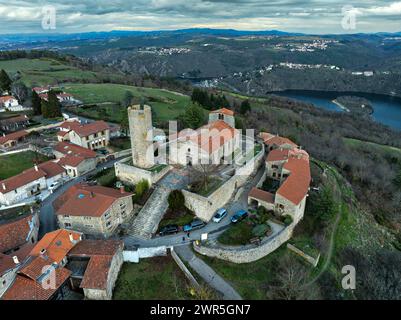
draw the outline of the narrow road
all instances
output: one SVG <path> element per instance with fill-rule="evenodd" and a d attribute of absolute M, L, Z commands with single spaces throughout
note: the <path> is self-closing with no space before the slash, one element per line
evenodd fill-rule
<path fill-rule="evenodd" d="M 234 288 L 226 281 L 221 277 L 208 265 L 204 261 L 200 259 L 194 254 L 189 245 L 181 246 L 173 248 L 181 258 L 189 264 L 191 268 L 199 274 L 203 278 L 206 283 L 214 289 L 222 294 L 225 300 L 242 300 L 242 298 Z"/>

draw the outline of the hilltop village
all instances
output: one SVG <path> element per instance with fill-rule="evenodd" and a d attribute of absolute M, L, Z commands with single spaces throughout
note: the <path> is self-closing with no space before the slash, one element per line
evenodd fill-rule
<path fill-rule="evenodd" d="M 124 263 L 138 263 L 141 259 L 170 253 L 181 267 L 190 273 L 181 260 L 180 247 L 184 246 L 202 255 L 240 264 L 254 262 L 270 254 L 291 238 L 295 227 L 303 218 L 311 181 L 309 154 L 290 139 L 272 133 L 260 132 L 253 136 L 246 135 L 235 126 L 234 111 L 226 108 L 210 111 L 208 115 L 208 123 L 195 130 L 186 129 L 166 134 L 163 130 L 155 128 L 152 118 L 152 107 L 144 103 L 127 107 L 131 148 L 112 152 L 108 149 L 112 140 L 122 135 L 120 129 L 104 121 L 83 121 L 77 117 L 67 117 L 50 128 L 53 144 L 45 149 L 35 146 L 29 127 L 30 119 L 22 114 L 1 123 L 2 130 L 8 133 L 0 137 L 0 146 L 4 154 L 17 154 L 21 152 L 37 152 L 51 160 L 38 161 L 31 167 L 0 181 L 0 299 L 46 300 L 55 299 L 112 299 L 114 289 Z M 220 243 L 217 236 L 245 222 L 252 230 L 252 234 L 243 245 Z M 47 99 L 47 88 L 33 88 L 42 99 Z M 73 101 L 73 96 L 61 92 L 57 98 Z M 115 178 L 105 183 L 109 175 Z"/>

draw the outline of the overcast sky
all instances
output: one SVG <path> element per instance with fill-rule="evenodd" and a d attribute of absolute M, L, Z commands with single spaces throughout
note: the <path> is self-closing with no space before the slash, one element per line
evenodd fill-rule
<path fill-rule="evenodd" d="M 0 0 L 0 33 L 15 33 L 50 32 L 42 29 L 43 7 L 47 5 L 53 5 L 56 9 L 56 29 L 51 32 L 64 33 L 95 31 L 128 30 L 167 30 L 198 27 L 223 28 L 231 28 L 245 30 L 266 30 L 275 29 L 286 31 L 313 33 L 328 33 L 373 32 L 386 31 L 390 32 L 401 31 L 401 1 L 395 1 L 383 0 L 379 1 L 363 0 L 350 1 L 338 0 L 56 0 L 48 1 L 32 0 L 28 1 L 20 0 Z M 356 29 L 349 30 L 342 28 L 343 12 L 343 6 L 353 6 L 352 14 L 356 16 Z"/>

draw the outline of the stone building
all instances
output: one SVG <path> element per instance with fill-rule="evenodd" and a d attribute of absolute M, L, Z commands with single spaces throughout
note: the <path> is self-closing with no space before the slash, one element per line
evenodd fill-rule
<path fill-rule="evenodd" d="M 23 129 L 28 125 L 29 125 L 29 117 L 25 115 L 19 115 L 19 116 L 7 118 L 2 120 L 0 120 L 0 130 L 4 132 L 14 132 Z"/>
<path fill-rule="evenodd" d="M 0 148 L 4 148 L 5 149 L 13 147 L 22 142 L 26 139 L 29 134 L 27 131 L 23 130 L 15 132 L 5 135 L 4 133 L 0 138 Z"/>
<path fill-rule="evenodd" d="M 132 153 L 132 162 L 133 166 L 145 169 L 151 168 L 155 165 L 153 145 L 153 135 L 152 114 L 151 107 L 146 105 L 143 106 L 139 105 L 135 105 L 128 108 L 128 115 L 130 132 Z"/>
<path fill-rule="evenodd" d="M 93 300 L 111 300 L 114 288 L 118 275 L 123 263 L 123 249 L 124 245 L 122 241 L 114 240 L 83 240 L 72 249 L 68 254 L 68 262 L 67 267 L 73 272 L 71 277 L 73 285 L 82 289 L 86 298 Z"/>
<path fill-rule="evenodd" d="M 309 156 L 307 152 L 298 148 L 298 146 L 289 139 L 264 133 L 261 133 L 260 137 L 264 138 L 267 150 L 270 150 L 266 160 L 266 169 L 264 178 L 270 178 L 277 181 L 279 187 L 274 195 L 273 194 L 257 188 L 252 189 L 248 196 L 248 201 L 250 204 L 256 202 L 258 206 L 262 206 L 269 210 L 274 210 L 279 216 L 287 215 L 291 216 L 294 222 L 298 223 L 303 217 L 311 179 L 309 160 Z"/>
<path fill-rule="evenodd" d="M 73 128 L 69 133 L 69 139 L 71 143 L 72 143 L 91 150 L 95 150 L 103 148 L 109 145 L 110 139 L 110 127 L 106 122 L 102 121 L 96 121 L 91 123 L 78 126 Z"/>
<path fill-rule="evenodd" d="M 81 232 L 86 234 L 107 237 L 111 236 L 121 224 L 130 219 L 133 213 L 133 208 L 132 193 L 125 192 L 123 189 L 119 190 L 98 186 L 91 186 L 83 184 L 78 184 L 71 187 L 54 202 L 53 205 L 56 211 L 57 219 L 60 227 Z"/>

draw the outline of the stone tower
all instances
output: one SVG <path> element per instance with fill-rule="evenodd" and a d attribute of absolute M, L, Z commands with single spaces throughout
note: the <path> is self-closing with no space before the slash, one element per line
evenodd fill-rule
<path fill-rule="evenodd" d="M 230 127 L 235 128 L 235 120 L 234 113 L 233 111 L 226 108 L 222 108 L 214 111 L 211 111 L 209 114 L 209 123 L 211 123 L 217 121 L 223 121 L 227 123 Z"/>
<path fill-rule="evenodd" d="M 132 153 L 133 165 L 140 168 L 148 169 L 154 166 L 153 136 L 153 131 L 151 107 L 147 105 L 135 105 L 128 108 L 128 115 L 130 132 Z"/>

